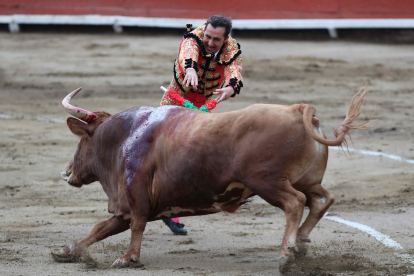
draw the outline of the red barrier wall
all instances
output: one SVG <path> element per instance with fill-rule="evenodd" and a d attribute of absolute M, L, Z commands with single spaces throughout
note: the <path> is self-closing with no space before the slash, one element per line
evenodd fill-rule
<path fill-rule="evenodd" d="M 204 1 L 199 2 L 186 0 L 81 0 L 0 0 L 0 15 L 27 14 L 81 15 L 93 14 L 106 15 L 119 15 L 124 16 L 147 17 L 188 18 L 205 19 L 214 14 L 220 14 L 237 19 L 328 19 L 351 18 L 414 18 L 414 0 L 321 0 L 317 1 L 311 0 L 264 0 L 248 1 L 244 0 Z"/>

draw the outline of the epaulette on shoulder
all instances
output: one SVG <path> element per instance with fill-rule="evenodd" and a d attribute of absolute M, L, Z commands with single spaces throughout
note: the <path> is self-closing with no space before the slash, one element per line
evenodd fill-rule
<path fill-rule="evenodd" d="M 205 29 L 205 25 L 203 25 L 191 31 L 188 31 L 189 30 L 188 25 L 189 25 L 193 26 L 191 24 L 187 24 L 187 31 L 184 35 L 184 39 L 188 38 L 192 38 L 195 39 L 200 48 L 202 52 L 203 56 L 207 56 L 211 53 L 207 53 L 204 46 L 202 42 L 202 37 L 203 39 Z"/>
<path fill-rule="evenodd" d="M 224 65 L 228 65 L 230 64 L 242 53 L 240 44 L 236 42 L 237 41 L 230 36 L 226 39 L 226 40 L 222 47 L 217 55 L 216 59 L 217 63 Z"/>

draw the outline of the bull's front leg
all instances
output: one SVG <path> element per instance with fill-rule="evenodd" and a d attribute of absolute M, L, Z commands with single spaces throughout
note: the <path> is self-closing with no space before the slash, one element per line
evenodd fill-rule
<path fill-rule="evenodd" d="M 129 225 L 130 221 L 119 217 L 114 216 L 108 220 L 95 225 L 88 237 L 83 240 L 79 243 L 73 244 L 70 246 L 63 248 L 60 252 L 56 253 L 51 253 L 55 261 L 60 262 L 75 262 L 79 261 L 84 249 L 88 247 L 94 243 L 104 239 L 108 237 L 125 231 L 129 229 Z"/>
<path fill-rule="evenodd" d="M 131 239 L 130 244 L 125 254 L 124 254 L 113 263 L 111 267 L 119 267 L 117 268 L 126 267 L 140 267 L 144 266 L 140 262 L 140 252 L 143 233 L 145 229 L 147 221 L 147 217 L 137 217 L 131 219 Z"/>

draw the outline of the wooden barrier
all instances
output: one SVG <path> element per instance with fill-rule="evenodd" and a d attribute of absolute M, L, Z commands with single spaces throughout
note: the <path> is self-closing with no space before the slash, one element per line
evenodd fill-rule
<path fill-rule="evenodd" d="M 315 1 L 311 0 L 258 0 L 254 1 L 242 0 L 213 1 L 155 0 L 91 0 L 87 1 L 83 0 L 0 0 L 0 15 L 28 14 L 33 15 L 47 14 L 56 15 L 87 15 L 91 14 L 104 15 L 114 15 L 140 17 L 173 18 L 184 18 L 205 19 L 214 14 L 220 14 L 237 19 L 338 19 L 342 18 L 353 19 L 361 18 L 365 19 L 372 18 L 414 18 L 414 1 L 410 0 L 322 0 Z"/>
<path fill-rule="evenodd" d="M 59 0 L 0 0 L 0 23 L 9 24 L 10 31 L 19 32 L 19 24 L 73 24 L 112 25 L 117 32 L 122 32 L 122 26 L 138 26 L 182 28 L 187 22 L 196 25 L 203 24 L 208 17 L 214 14 L 220 14 L 233 18 L 233 29 L 328 29 L 332 37 L 336 36 L 336 29 L 341 28 L 414 28 L 414 0 L 321 0 L 317 1 L 307 0 L 260 0 L 252 1 L 240 0 L 214 1 L 155 0 L 89 0 Z"/>

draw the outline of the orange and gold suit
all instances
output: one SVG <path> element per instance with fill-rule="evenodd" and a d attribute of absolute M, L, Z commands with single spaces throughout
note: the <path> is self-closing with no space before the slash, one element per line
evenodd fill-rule
<path fill-rule="evenodd" d="M 181 42 L 178 57 L 174 64 L 174 76 L 168 88 L 168 89 L 176 92 L 199 108 L 207 102 L 211 97 L 216 89 L 231 86 L 234 90 L 232 97 L 239 93 L 243 83 L 241 72 L 242 68 L 242 63 L 240 45 L 229 35 L 225 40 L 222 47 L 216 55 L 213 53 L 206 53 L 204 46 L 202 42 L 206 25 L 203 25 L 190 32 L 186 32 Z M 196 90 L 191 86 L 186 87 L 183 83 L 185 72 L 187 68 L 192 68 L 196 70 L 198 77 L 198 85 Z M 161 106 L 166 105 L 178 105 L 175 101 L 169 98 L 165 93 L 161 101 Z"/>

